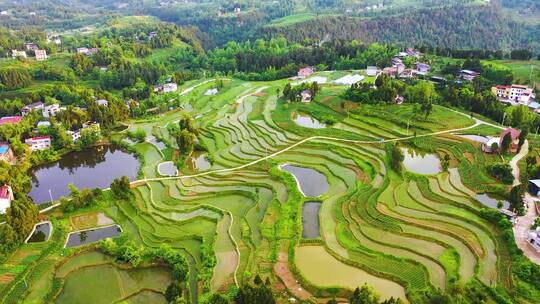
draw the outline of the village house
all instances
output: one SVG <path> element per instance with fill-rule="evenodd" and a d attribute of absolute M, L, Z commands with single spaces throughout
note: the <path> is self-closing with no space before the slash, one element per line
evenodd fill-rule
<path fill-rule="evenodd" d="M 398 53 L 397 56 L 398 57 L 402 58 L 409 57 L 413 57 L 420 58 L 420 53 L 415 50 L 412 48 L 407 48 L 406 50 Z"/>
<path fill-rule="evenodd" d="M 35 111 L 41 112 L 42 111 L 44 107 L 44 103 L 40 101 L 39 102 L 35 102 L 25 106 L 21 109 L 22 116 L 25 116 L 29 114 L 30 112 Z"/>
<path fill-rule="evenodd" d="M 411 69 L 404 69 L 402 73 L 401 72 L 399 76 L 401 80 L 402 79 L 413 78 L 415 74 L 415 71 Z"/>
<path fill-rule="evenodd" d="M 166 84 L 154 86 L 154 92 L 161 93 L 166 93 L 175 92 L 177 89 L 177 84 L 175 83 L 166 83 Z"/>
<path fill-rule="evenodd" d="M 312 97 L 312 92 L 309 90 L 303 90 L 301 93 L 301 101 L 307 103 L 311 101 Z"/>
<path fill-rule="evenodd" d="M 104 107 L 108 106 L 109 103 L 108 100 L 104 99 L 98 99 L 100 100 L 96 100 L 97 105 L 100 106 L 106 106 Z"/>
<path fill-rule="evenodd" d="M 468 70 L 461 70 L 459 73 L 459 78 L 464 79 L 462 80 L 472 81 L 479 75 L 481 74 L 479 73 L 474 71 Z"/>
<path fill-rule="evenodd" d="M 422 63 L 417 63 L 416 66 L 417 74 L 424 75 L 428 74 L 431 68 L 428 64 Z"/>
<path fill-rule="evenodd" d="M 519 139 L 520 131 L 512 128 L 507 128 L 501 132 L 500 137 L 493 137 L 484 143 L 483 143 L 481 148 L 483 152 L 488 153 L 492 153 L 497 152 L 502 145 L 503 139 L 508 133 L 511 137 L 511 142 L 507 152 L 512 153 L 517 153 L 519 146 Z M 493 150 L 495 146 L 497 150 Z"/>
<path fill-rule="evenodd" d="M 35 51 L 39 49 L 38 45 L 32 42 L 29 42 L 25 44 L 25 46 L 26 50 L 30 50 Z"/>
<path fill-rule="evenodd" d="M 80 54 L 83 54 L 89 56 L 93 55 L 99 52 L 99 49 L 97 48 L 92 48 L 82 47 L 78 47 L 80 48 L 76 48 L 76 52 Z"/>
<path fill-rule="evenodd" d="M 536 230 L 533 230 L 529 231 L 527 241 L 528 239 L 528 242 L 535 251 L 540 253 L 540 227 L 537 227 Z"/>
<path fill-rule="evenodd" d="M 42 110 L 42 115 L 47 118 L 56 116 L 59 111 L 60 111 L 60 107 L 59 104 L 54 103 L 56 104 L 45 105 Z"/>
<path fill-rule="evenodd" d="M 69 130 L 65 132 L 70 136 L 71 136 L 73 143 L 75 143 L 80 139 L 81 135 L 81 129 L 73 131 Z"/>
<path fill-rule="evenodd" d="M 153 31 L 151 32 L 149 32 L 148 38 L 151 39 L 157 36 L 157 32 Z"/>
<path fill-rule="evenodd" d="M 403 63 L 403 61 L 399 58 L 398 57 L 394 57 L 392 60 L 392 62 L 393 66 L 402 65 Z"/>
<path fill-rule="evenodd" d="M 47 59 L 48 58 L 45 50 L 35 50 L 35 57 L 37 61 L 43 61 Z"/>
<path fill-rule="evenodd" d="M 25 58 L 27 58 L 27 55 L 25 51 L 12 50 L 11 55 L 12 53 L 12 58 L 15 59 L 18 57 Z"/>
<path fill-rule="evenodd" d="M 47 33 L 47 37 L 46 39 L 47 43 L 53 43 L 57 45 L 59 45 L 61 44 L 61 40 L 59 35 L 54 33 Z"/>
<path fill-rule="evenodd" d="M 375 66 L 368 66 L 366 70 L 366 75 L 369 76 L 376 76 L 377 72 L 377 67 Z"/>
<path fill-rule="evenodd" d="M 9 116 L 5 117 L 1 117 L 0 120 L 0 125 L 9 124 L 15 124 L 19 123 L 22 119 L 24 117 L 20 116 Z"/>
<path fill-rule="evenodd" d="M 40 136 L 31 138 L 25 140 L 25 144 L 29 145 L 31 151 L 43 150 L 49 148 L 51 144 L 51 140 L 49 136 Z"/>
<path fill-rule="evenodd" d="M 6 184 L 0 187 L 0 214 L 4 214 L 11 204 L 11 201 L 14 200 L 12 189 L 9 185 Z"/>
<path fill-rule="evenodd" d="M 515 103 L 525 105 L 527 105 L 535 100 L 536 96 L 533 89 L 525 85 L 517 85 L 500 85 L 492 87 L 491 90 L 499 99 L 500 101 L 515 104 Z"/>
<path fill-rule="evenodd" d="M 307 66 L 309 67 L 304 67 L 299 69 L 298 73 L 298 77 L 305 78 L 306 78 L 312 75 L 314 72 L 315 71 L 313 67 L 311 67 Z"/>
<path fill-rule="evenodd" d="M 10 146 L 8 143 L 0 143 L 0 161 L 3 161 L 13 165 L 16 161 L 16 159 Z"/>
<path fill-rule="evenodd" d="M 51 126 L 51 123 L 48 121 L 39 121 L 37 124 L 37 128 L 47 128 Z"/>
<path fill-rule="evenodd" d="M 536 179 L 532 180 L 529 180 L 528 183 L 528 191 L 531 195 L 536 196 L 540 196 L 540 179 Z"/>
<path fill-rule="evenodd" d="M 395 99 L 395 103 L 398 105 L 401 105 L 404 101 L 405 100 L 403 96 L 397 95 Z"/>

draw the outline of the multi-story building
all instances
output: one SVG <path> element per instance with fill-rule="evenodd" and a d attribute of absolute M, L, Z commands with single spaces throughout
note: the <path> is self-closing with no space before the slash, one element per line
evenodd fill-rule
<path fill-rule="evenodd" d="M 51 104 L 49 105 L 45 105 L 42 110 L 42 115 L 47 118 L 50 117 L 56 116 L 59 111 L 60 111 L 60 107 L 59 104 Z"/>
<path fill-rule="evenodd" d="M 42 111 L 44 107 L 44 103 L 40 101 L 39 102 L 35 102 L 24 106 L 21 110 L 22 115 L 25 116 L 27 115 L 34 110 L 40 112 Z"/>
<path fill-rule="evenodd" d="M 0 214 L 4 214 L 6 211 L 6 209 L 10 207 L 11 202 L 14 198 L 13 194 L 12 189 L 9 185 L 6 184 L 0 187 Z"/>
<path fill-rule="evenodd" d="M 31 151 L 34 151 L 48 149 L 51 145 L 51 140 L 49 136 L 38 136 L 40 137 L 36 137 L 30 138 L 25 140 L 25 143 L 30 146 Z"/>
<path fill-rule="evenodd" d="M 47 59 L 47 54 L 45 50 L 35 50 L 35 57 L 37 61 L 43 61 Z"/>
<path fill-rule="evenodd" d="M 533 89 L 525 85 L 500 85 L 498 86 L 492 87 L 492 91 L 500 100 L 504 102 L 515 103 L 526 105 L 535 100 L 536 97 Z"/>

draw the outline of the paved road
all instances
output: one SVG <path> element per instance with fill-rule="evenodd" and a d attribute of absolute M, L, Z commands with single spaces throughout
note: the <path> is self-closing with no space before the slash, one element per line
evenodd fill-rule
<path fill-rule="evenodd" d="M 528 257 L 533 263 L 540 265 L 540 254 L 534 250 L 527 240 L 529 230 L 534 221 L 537 216 L 536 214 L 535 203 L 538 199 L 533 198 L 529 193 L 526 193 L 524 197 L 526 208 L 526 214 L 518 218 L 516 223 L 513 228 L 516 243 L 519 248 L 523 251 L 524 255 Z"/>

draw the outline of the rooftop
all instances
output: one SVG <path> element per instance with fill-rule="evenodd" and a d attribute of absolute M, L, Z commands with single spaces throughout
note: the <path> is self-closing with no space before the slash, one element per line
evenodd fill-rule
<path fill-rule="evenodd" d="M 6 117 L 1 117 L 0 120 L 0 125 L 6 124 L 9 123 L 17 123 L 21 121 L 22 120 L 22 116 L 10 116 Z"/>

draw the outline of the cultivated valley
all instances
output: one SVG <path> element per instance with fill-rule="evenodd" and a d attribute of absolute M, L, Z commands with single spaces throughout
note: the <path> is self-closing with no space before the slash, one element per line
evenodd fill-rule
<path fill-rule="evenodd" d="M 468 1 L 443 5 L 435 1 L 389 1 L 383 5 L 366 1 L 281 1 L 278 8 L 268 2 L 208 3 L 80 3 L 70 0 L 62 15 L 50 13 L 59 3 L 47 2 L 34 11 L 30 4 L 0 2 L 0 50 L 7 52 L 0 66 L 0 303 L 350 303 L 354 304 L 447 303 L 540 303 L 540 221 L 537 216 L 540 188 L 540 161 L 538 71 L 536 19 L 525 10 L 538 11 L 534 3 Z M 464 8 L 471 14 L 497 14 L 501 19 L 489 26 L 519 27 L 520 32 L 513 47 L 465 35 L 445 45 L 447 23 L 437 34 L 442 40 L 429 44 L 416 38 L 402 40 L 388 21 L 409 23 L 417 15 L 441 14 L 447 17 Z M 35 24 L 23 25 L 21 16 L 34 12 Z M 530 21 L 520 27 L 515 15 Z M 218 19 L 224 35 L 216 38 Z M 206 14 L 218 9 L 219 16 Z M 319 31 L 337 33 L 331 37 Z"/>

